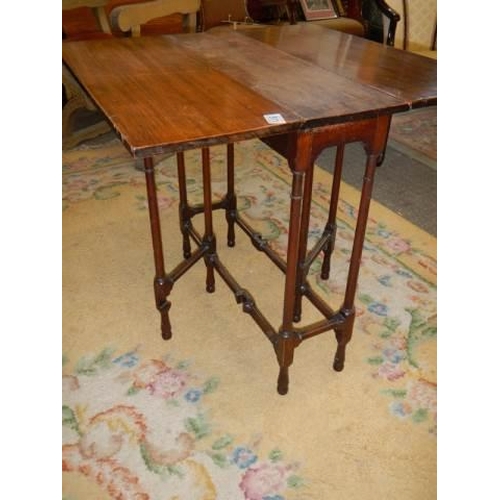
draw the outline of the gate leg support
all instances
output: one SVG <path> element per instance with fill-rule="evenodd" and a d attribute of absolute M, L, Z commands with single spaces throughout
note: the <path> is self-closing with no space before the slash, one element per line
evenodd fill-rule
<path fill-rule="evenodd" d="M 206 285 L 206 291 L 209 293 L 213 293 L 215 289 L 214 263 L 210 256 L 215 254 L 216 250 L 215 236 L 213 230 L 212 207 L 211 177 L 209 148 L 202 148 L 202 155 L 203 187 L 205 233 L 203 239 L 203 244 L 209 246 L 210 250 L 205 258 L 205 262 L 207 270 Z"/>
<path fill-rule="evenodd" d="M 227 179 L 226 208 L 226 220 L 228 225 L 227 236 L 227 244 L 230 248 L 235 246 L 235 223 L 237 212 L 237 201 L 235 192 L 234 177 L 234 144 L 227 144 Z"/>
<path fill-rule="evenodd" d="M 329 278 L 330 270 L 331 257 L 334 247 L 336 235 L 337 223 L 337 211 L 339 200 L 339 193 L 341 184 L 344 152 L 345 145 L 340 143 L 337 147 L 335 165 L 331 192 L 329 212 L 327 223 L 325 227 L 325 232 L 330 232 L 330 238 L 328 243 L 324 250 L 324 256 L 321 271 L 321 278 L 325 280 Z"/>
<path fill-rule="evenodd" d="M 178 152 L 177 157 L 178 185 L 179 185 L 179 219 L 181 232 L 183 240 L 183 254 L 185 259 L 188 259 L 191 255 L 191 250 L 189 234 L 189 230 L 191 226 L 191 222 L 189 212 L 189 207 L 187 197 L 187 186 L 186 182 L 185 159 L 183 152 Z"/>
<path fill-rule="evenodd" d="M 390 124 L 390 116 L 380 116 L 371 132 L 371 137 L 365 141 L 365 149 L 367 156 L 356 225 L 343 305 L 339 311 L 346 317 L 346 322 L 335 330 L 338 345 L 333 366 L 336 371 L 340 371 L 344 368 L 345 354 L 345 349 L 352 336 L 355 313 L 355 295 L 360 269 L 363 246 L 367 224 L 370 204 L 373 189 L 375 172 L 381 153 L 385 150 Z"/>

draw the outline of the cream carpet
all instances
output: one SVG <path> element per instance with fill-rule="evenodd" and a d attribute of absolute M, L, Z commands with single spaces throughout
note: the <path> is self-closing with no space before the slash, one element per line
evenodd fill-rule
<path fill-rule="evenodd" d="M 154 270 L 143 174 L 117 140 L 63 152 L 63 498 L 67 500 L 124 499 L 181 500 L 348 500 L 385 499 L 422 500 L 436 498 L 436 240 L 374 202 L 372 206 L 357 295 L 357 318 L 343 373 L 331 369 L 336 344 L 333 332 L 314 337 L 298 347 L 290 371 L 290 391 L 284 398 L 276 393 L 278 366 L 271 345 L 249 316 L 242 313 L 231 292 L 216 274 L 216 293 L 206 294 L 203 260 L 176 283 L 170 296 L 173 339 L 164 342 L 160 335 L 160 317 L 154 306 L 153 283 Z M 290 176 L 285 160 L 258 141 L 236 144 L 237 184 L 240 209 L 281 254 L 285 255 Z M 238 232 L 236 248 L 226 248 L 224 214 L 214 213 L 220 257 L 277 328 L 280 324 L 284 276 Z M 343 184 L 336 244 L 329 281 L 318 278 L 319 263 L 313 265 L 311 281 L 322 295 L 337 308 L 344 289 L 358 193 Z M 156 165 L 167 268 L 172 269 L 183 256 L 178 227 L 175 157 L 161 157 Z M 331 175 L 316 168 L 310 244 L 319 236 L 327 212 Z M 193 201 L 200 198 L 200 152 L 188 154 L 188 186 Z M 224 194 L 224 149 L 213 148 L 213 194 Z M 304 323 L 317 319 L 316 312 L 305 307 Z"/>

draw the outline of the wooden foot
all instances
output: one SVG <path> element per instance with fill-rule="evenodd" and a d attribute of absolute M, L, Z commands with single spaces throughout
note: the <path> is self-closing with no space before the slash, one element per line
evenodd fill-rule
<path fill-rule="evenodd" d="M 323 262 L 320 275 L 322 280 L 328 280 L 330 275 L 330 258 L 325 257 L 324 261 Z"/>
<path fill-rule="evenodd" d="M 207 270 L 206 287 L 206 291 L 209 293 L 214 293 L 215 291 L 215 282 L 214 269 L 212 265 L 207 265 Z"/>
<path fill-rule="evenodd" d="M 161 307 L 158 307 L 161 317 L 161 335 L 164 340 L 168 340 L 172 337 L 172 333 L 171 324 L 169 318 L 169 310 L 171 306 L 171 302 L 165 301 Z"/>
<path fill-rule="evenodd" d="M 346 345 L 338 345 L 333 364 L 333 369 L 338 372 L 342 371 L 344 367 Z"/>
<path fill-rule="evenodd" d="M 297 288 L 296 295 L 294 305 L 293 317 L 293 321 L 298 324 L 301 320 L 302 308 L 302 292 L 300 287 Z"/>
<path fill-rule="evenodd" d="M 288 367 L 280 367 L 280 370 L 277 383 L 277 392 L 281 395 L 286 395 L 288 392 L 289 380 Z"/>

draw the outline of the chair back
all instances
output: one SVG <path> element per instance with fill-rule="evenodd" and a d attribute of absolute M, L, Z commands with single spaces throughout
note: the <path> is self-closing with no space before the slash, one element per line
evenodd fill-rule
<path fill-rule="evenodd" d="M 78 8 L 85 7 L 90 8 L 94 15 L 96 19 L 100 30 L 104 33 L 111 34 L 111 29 L 105 9 L 106 5 L 108 4 L 109 0 L 62 0 L 62 10 L 72 10 Z"/>
<path fill-rule="evenodd" d="M 183 31 L 195 32 L 197 25 L 197 14 L 200 8 L 200 0 L 153 0 L 151 1 L 134 3 L 118 6 L 111 10 L 110 17 L 112 27 L 124 33 L 129 33 L 133 36 L 140 36 L 141 32 L 141 26 L 151 20 L 175 14 L 183 14 Z"/>

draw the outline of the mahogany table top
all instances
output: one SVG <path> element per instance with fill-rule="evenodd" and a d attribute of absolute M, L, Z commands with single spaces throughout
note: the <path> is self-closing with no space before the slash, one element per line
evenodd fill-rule
<path fill-rule="evenodd" d="M 63 61 L 92 98 L 134 156 L 141 157 L 258 137 L 399 112 L 417 107 L 435 105 L 437 101 L 437 76 L 436 61 L 339 32 L 305 24 L 235 30 L 229 29 L 202 33 L 133 38 L 116 38 L 63 43 Z M 285 123 L 267 123 L 265 115 L 280 114 Z"/>

